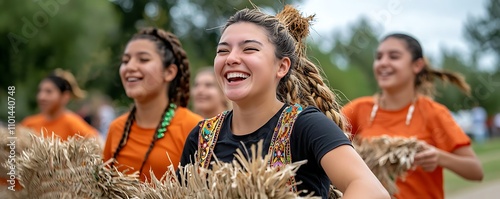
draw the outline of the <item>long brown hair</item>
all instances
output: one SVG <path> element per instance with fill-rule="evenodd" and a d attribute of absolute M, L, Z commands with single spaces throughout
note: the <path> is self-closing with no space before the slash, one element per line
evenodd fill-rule
<path fill-rule="evenodd" d="M 309 26 L 314 16 L 302 17 L 298 10 L 288 5 L 275 16 L 268 15 L 261 12 L 257 9 L 244 9 L 239 11 L 229 19 L 222 31 L 231 25 L 240 22 L 247 22 L 252 23 L 264 28 L 267 32 L 269 39 L 276 49 L 275 56 L 279 59 L 287 56 L 291 61 L 290 69 L 285 77 L 281 79 L 278 85 L 277 94 L 280 101 L 289 104 L 299 103 L 303 106 L 314 106 L 320 109 L 326 116 L 334 121 L 342 130 L 346 130 L 347 123 L 340 111 L 340 107 L 336 100 L 336 95 L 326 86 L 320 73 L 320 69 L 308 59 L 305 53 L 305 39 L 309 33 Z"/>
<path fill-rule="evenodd" d="M 416 76 L 414 85 L 417 91 L 418 92 L 431 97 L 436 93 L 435 88 L 434 82 L 436 78 L 441 80 L 445 82 L 450 82 L 455 85 L 461 90 L 468 95 L 470 95 L 470 87 L 463 76 L 459 73 L 449 71 L 439 70 L 432 68 L 427 59 L 423 55 L 423 50 L 420 44 L 414 37 L 404 34 L 398 33 L 386 35 L 382 41 L 392 38 L 398 39 L 402 41 L 406 44 L 407 48 L 410 53 L 412 57 L 412 61 L 414 62 L 418 60 L 423 59 L 424 63 L 424 67 Z"/>
<path fill-rule="evenodd" d="M 173 64 L 179 68 L 175 78 L 170 83 L 168 89 L 168 95 L 169 103 L 175 103 L 177 106 L 186 107 L 188 103 L 190 86 L 189 85 L 190 74 L 189 67 L 189 62 L 187 58 L 187 55 L 179 40 L 173 33 L 165 31 L 161 29 L 153 28 L 145 28 L 133 36 L 129 42 L 134 40 L 141 39 L 149 40 L 155 43 L 157 48 L 157 51 L 162 59 L 163 68 L 165 68 Z M 134 106 L 129 114 L 125 124 L 124 131 L 117 148 L 112 157 L 115 159 L 124 146 L 125 146 L 130 134 L 132 123 L 134 122 L 135 118 L 136 107 Z M 160 127 L 164 117 L 169 107 L 168 104 L 163 113 L 159 124 L 155 132 L 151 143 L 146 153 L 143 161 L 139 170 L 140 173 L 142 173 L 143 168 L 156 142 L 159 138 L 155 135 Z"/>

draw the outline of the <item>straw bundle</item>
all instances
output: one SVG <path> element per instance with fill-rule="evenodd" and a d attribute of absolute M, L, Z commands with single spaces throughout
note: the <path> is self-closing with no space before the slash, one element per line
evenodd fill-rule
<path fill-rule="evenodd" d="M 1 124 L 0 125 L 0 146 L 3 146 L 0 150 L 0 177 L 4 179 L 10 179 L 10 175 L 6 175 L 9 173 L 9 168 L 12 162 L 9 162 L 9 156 L 11 152 L 11 144 L 14 148 L 15 152 L 15 157 L 19 157 L 20 153 L 27 147 L 29 146 L 31 141 L 28 129 L 20 126 L 15 126 L 15 134 L 11 136 L 9 129 Z M 15 191 L 9 190 L 8 188 L 10 184 L 0 185 L 0 198 L 7 199 L 11 199 L 26 198 L 19 190 Z M 16 143 L 11 143 L 13 141 Z M 6 183 L 5 181 L 1 183 Z M 18 186 L 14 188 L 19 188 Z"/>
<path fill-rule="evenodd" d="M 412 165 L 414 161 L 414 158 L 420 147 L 419 141 L 415 137 L 409 138 L 383 136 L 371 138 L 359 139 L 353 142 L 356 150 L 360 155 L 371 170 L 387 190 L 392 195 L 398 192 L 396 181 L 399 178 L 405 179 L 404 178 L 408 170 L 412 169 Z"/>
<path fill-rule="evenodd" d="M 143 188 L 144 195 L 141 198 L 153 199 L 166 198 L 164 199 L 176 198 L 217 199 L 234 198 L 258 199 L 267 198 L 278 199 L 301 198 L 298 194 L 291 191 L 287 182 L 290 177 L 294 176 L 300 165 L 305 164 L 305 161 L 293 163 L 280 168 L 271 168 L 269 165 L 270 155 L 262 156 L 262 142 L 259 142 L 258 147 L 252 146 L 251 151 L 252 156 L 247 159 L 243 152 L 238 150 L 234 161 L 230 163 L 225 163 L 218 161 L 213 162 L 210 170 L 202 168 L 197 163 L 179 167 L 179 178 L 175 173 L 172 166 L 169 167 L 169 171 L 159 180 L 152 175 L 152 181 L 146 184 Z M 303 198 L 313 198 L 310 195 Z"/>
<path fill-rule="evenodd" d="M 29 129 L 19 126 L 15 126 L 15 135 L 11 135 L 9 130 L 7 127 L 0 124 L 0 146 L 2 147 L 0 150 L 0 162 L 3 166 L 0 166 L 0 178 L 8 178 L 9 176 L 7 175 L 8 171 L 6 164 L 8 160 L 12 148 L 8 145 L 12 142 L 10 141 L 15 141 L 14 147 L 16 152 L 14 156 L 18 157 L 24 149 L 30 146 L 31 142 Z"/>
<path fill-rule="evenodd" d="M 27 198 L 37 198 L 41 199 L 58 198 L 140 198 L 136 196 L 139 191 L 140 183 L 136 174 L 128 175 L 119 172 L 113 167 L 108 167 L 102 162 L 100 144 L 94 139 L 77 136 L 68 138 L 68 140 L 64 142 L 54 135 L 50 138 L 37 137 L 32 134 L 32 146 L 25 150 L 17 162 L 20 183 L 24 187 L 23 192 L 27 193 Z"/>

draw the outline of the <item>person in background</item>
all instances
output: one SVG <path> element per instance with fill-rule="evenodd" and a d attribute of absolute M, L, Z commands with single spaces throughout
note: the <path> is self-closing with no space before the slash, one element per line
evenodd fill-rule
<path fill-rule="evenodd" d="M 101 135 L 104 139 L 106 139 L 110 124 L 116 117 L 115 111 L 111 103 L 111 99 L 107 96 L 102 94 L 97 94 L 92 97 L 91 101 L 92 111 L 95 118 L 92 123 L 99 131 Z"/>
<path fill-rule="evenodd" d="M 488 136 L 487 121 L 487 113 L 485 109 L 477 104 L 471 109 L 472 120 L 472 124 L 471 129 L 473 137 L 476 142 L 480 144 L 483 144 L 486 140 Z"/>
<path fill-rule="evenodd" d="M 81 99 L 85 97 L 85 92 L 79 88 L 75 78 L 70 72 L 61 69 L 57 69 L 52 73 L 41 81 L 38 87 L 38 92 L 36 97 L 40 113 L 35 115 L 26 117 L 20 124 L 31 129 L 36 133 L 43 133 L 44 136 L 48 137 L 52 136 L 52 133 L 64 140 L 71 136 L 78 135 L 95 138 L 101 141 L 99 134 L 96 129 L 91 126 L 78 115 L 66 108 L 71 99 Z"/>
<path fill-rule="evenodd" d="M 355 139 L 375 137 L 385 135 L 401 137 L 415 137 L 421 141 L 422 149 L 415 157 L 414 165 L 416 169 L 408 173 L 404 180 L 398 178 L 397 185 L 399 192 L 394 197 L 402 199 L 414 199 L 427 198 L 440 199 L 444 198 L 443 169 L 445 168 L 468 180 L 480 181 L 484 178 L 481 164 L 471 147 L 471 142 L 469 138 L 455 122 L 447 108 L 431 99 L 434 89 L 434 79 L 447 80 L 456 85 L 466 93 L 470 93 L 470 88 L 463 78 L 457 74 L 433 69 L 423 57 L 423 51 L 418 40 L 406 34 L 392 34 L 384 37 L 378 47 L 373 65 L 373 71 L 381 92 L 373 96 L 363 97 L 354 100 L 344 106 L 342 110 L 351 124 L 351 131 Z"/>
<path fill-rule="evenodd" d="M 194 111 L 204 118 L 211 118 L 224 111 L 230 109 L 230 102 L 227 100 L 217 82 L 214 72 L 213 67 L 202 67 L 196 75 L 194 84 L 191 95 L 193 96 L 193 105 Z"/>

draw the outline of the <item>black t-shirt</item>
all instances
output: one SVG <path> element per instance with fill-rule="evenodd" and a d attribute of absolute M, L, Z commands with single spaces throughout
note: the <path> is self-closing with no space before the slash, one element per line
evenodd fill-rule
<path fill-rule="evenodd" d="M 292 158 L 292 162 L 307 160 L 307 163 L 301 166 L 297 172 L 296 181 L 302 183 L 297 186 L 298 190 L 307 190 L 315 193 L 313 194 L 327 199 L 329 191 L 330 180 L 321 166 L 320 161 L 324 155 L 338 146 L 351 144 L 340 128 L 315 107 L 306 107 L 299 115 L 294 125 L 290 139 L 290 143 Z M 228 162 L 233 160 L 237 147 L 244 152 L 249 150 L 252 145 L 257 144 L 260 140 L 264 139 L 263 148 L 264 150 L 263 155 L 267 154 L 273 134 L 281 113 L 286 106 L 283 106 L 269 121 L 253 133 L 241 136 L 234 135 L 231 130 L 232 111 L 228 113 L 222 126 L 220 134 L 213 153 L 219 161 Z M 197 157 L 193 157 L 198 147 L 198 135 L 200 127 L 196 126 L 191 132 L 186 141 L 181 159 L 181 165 L 186 165 Z M 245 143 L 246 151 L 241 143 Z"/>

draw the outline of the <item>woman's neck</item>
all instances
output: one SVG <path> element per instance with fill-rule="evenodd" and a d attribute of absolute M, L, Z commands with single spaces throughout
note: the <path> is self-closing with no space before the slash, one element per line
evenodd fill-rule
<path fill-rule="evenodd" d="M 143 128 L 156 128 L 160 121 L 163 113 L 169 102 L 167 96 L 163 95 L 163 96 L 160 95 L 155 97 L 150 100 L 141 101 L 135 100 L 136 111 L 135 116 L 135 120 L 137 123 L 137 125 Z"/>
<path fill-rule="evenodd" d="M 379 99 L 379 107 L 380 105 L 383 109 L 390 110 L 397 110 L 402 108 L 406 106 L 412 102 L 416 97 L 416 93 L 414 88 L 412 86 L 411 89 L 403 89 L 396 91 L 390 91 L 384 90 L 380 96 Z"/>
<path fill-rule="evenodd" d="M 62 115 L 66 110 L 67 109 L 63 106 L 64 107 L 60 107 L 53 111 L 45 113 L 44 114 L 48 121 L 49 120 L 53 120 Z"/>
<path fill-rule="evenodd" d="M 243 105 L 241 103 L 237 103 L 233 102 L 233 113 L 231 129 L 234 135 L 246 135 L 252 133 L 258 129 L 266 123 L 280 110 L 284 103 L 281 102 L 275 98 L 274 100 L 262 101 L 255 101 L 251 104 L 247 103 Z"/>
<path fill-rule="evenodd" d="M 217 107 L 213 109 L 205 111 L 199 111 L 199 113 L 202 117 L 207 119 L 210 118 L 214 117 L 219 114 L 226 110 L 223 106 L 218 106 L 220 107 Z"/>

